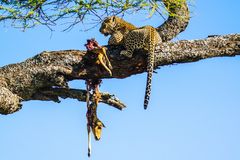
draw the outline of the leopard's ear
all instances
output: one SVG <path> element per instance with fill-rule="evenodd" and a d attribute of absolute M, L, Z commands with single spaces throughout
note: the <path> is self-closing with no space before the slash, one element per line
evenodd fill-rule
<path fill-rule="evenodd" d="M 116 16 L 113 16 L 112 19 L 113 22 L 115 22 L 116 18 Z"/>

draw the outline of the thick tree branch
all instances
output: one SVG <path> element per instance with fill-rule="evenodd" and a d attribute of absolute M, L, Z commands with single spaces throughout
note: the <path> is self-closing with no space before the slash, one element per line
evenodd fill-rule
<path fill-rule="evenodd" d="M 175 37 L 181 32 L 185 30 L 189 22 L 190 18 L 189 12 L 186 0 L 182 1 L 170 0 L 163 0 L 163 2 L 167 9 L 169 13 L 169 16 L 167 20 L 160 26 L 157 29 L 161 37 L 163 42 L 165 42 L 169 41 Z"/>
<path fill-rule="evenodd" d="M 167 42 L 159 45 L 159 47 L 156 52 L 157 52 L 156 57 L 156 65 L 159 66 L 167 65 L 176 63 L 193 62 L 203 59 L 214 57 L 231 56 L 233 56 L 240 55 L 240 34 L 231 34 L 233 35 L 217 36 L 209 36 L 208 38 L 201 40 L 184 40 L 176 42 Z"/>
<path fill-rule="evenodd" d="M 169 42 L 159 43 L 156 48 L 155 55 L 155 68 L 162 66 L 169 65 L 177 63 L 194 62 L 199 60 L 213 57 L 230 56 L 240 55 L 240 34 L 232 34 L 234 35 L 217 36 L 211 37 L 201 40 L 184 40 L 176 42 Z M 122 48 L 110 48 L 110 55 L 114 58 L 110 59 L 113 66 L 113 76 L 116 78 L 124 78 L 136 74 L 140 73 L 145 72 L 146 68 L 146 59 L 145 55 L 143 51 L 136 51 L 134 55 L 131 59 L 131 63 L 129 63 L 130 60 L 124 57 L 120 57 L 119 54 Z"/>
<path fill-rule="evenodd" d="M 134 55 L 131 59 L 124 57 L 119 54 L 123 48 L 120 46 L 106 46 L 108 49 L 107 53 L 111 62 L 113 68 L 112 71 L 113 75 L 109 77 L 109 73 L 103 67 L 99 65 L 84 51 L 75 50 L 53 51 L 45 51 L 21 63 L 8 65 L 0 68 L 0 114 L 7 114 L 15 112 L 21 108 L 20 101 L 37 100 L 49 100 L 59 102 L 58 97 L 65 98 L 74 98 L 84 102 L 86 98 L 86 91 L 73 89 L 68 89 L 68 81 L 76 79 L 80 79 L 84 80 L 89 79 L 118 78 L 125 78 L 135 74 L 139 74 L 146 71 L 146 54 L 141 50 L 135 51 Z M 223 56 L 234 56 L 240 54 L 240 34 L 221 36 L 216 36 L 200 40 L 195 40 L 172 42 L 168 42 L 187 27 L 189 20 L 189 11 L 185 0 L 184 1 L 168 0 L 163 0 L 163 2 L 170 14 L 166 22 L 157 28 L 164 42 L 157 44 L 155 52 L 155 67 L 156 67 L 178 63 L 193 62 L 202 59 Z M 120 101 L 109 94 L 102 94 L 101 102 L 111 105 L 119 109 L 126 107 Z"/>
<path fill-rule="evenodd" d="M 57 101 L 58 97 L 67 98 L 75 98 L 84 101 L 85 98 L 84 91 L 67 89 L 67 82 L 76 79 L 80 79 L 84 80 L 90 78 L 124 78 L 136 74 L 142 73 L 146 71 L 146 54 L 142 51 L 137 51 L 131 59 L 120 56 L 121 47 L 116 47 L 108 46 L 108 55 L 112 65 L 113 69 L 112 71 L 113 75 L 109 76 L 102 66 L 97 65 L 88 55 L 85 51 L 74 50 L 56 51 L 46 51 L 27 60 L 21 63 L 13 64 L 0 68 L 0 113 L 5 114 L 16 112 L 21 107 L 20 102 L 23 100 L 50 100 Z M 174 42 L 169 42 L 161 43 L 157 46 L 155 54 L 155 67 L 156 67 L 178 63 L 192 62 L 207 58 L 223 56 L 234 56 L 240 54 L 240 34 L 233 34 L 235 35 L 216 36 L 200 40 L 194 40 Z M 102 102 L 121 108 L 125 106 L 121 102 L 113 98 L 109 94 L 105 98 L 103 97 Z"/>

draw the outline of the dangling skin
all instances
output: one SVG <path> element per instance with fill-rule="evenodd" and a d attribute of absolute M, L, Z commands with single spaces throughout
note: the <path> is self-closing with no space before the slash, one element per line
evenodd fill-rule
<path fill-rule="evenodd" d="M 100 140 L 102 131 L 102 128 L 105 127 L 103 123 L 98 119 L 97 114 L 97 109 L 99 101 L 101 97 L 101 95 L 99 91 L 99 86 L 102 81 L 103 80 L 97 79 L 95 80 L 90 79 L 86 80 L 86 86 L 87 94 L 86 98 L 87 106 L 87 111 L 86 115 L 87 119 L 87 123 L 88 141 L 88 157 L 90 157 L 91 153 L 91 132 L 92 130 L 95 140 Z M 111 71 L 112 67 L 106 53 L 106 48 L 99 46 L 98 42 L 94 39 L 89 39 L 91 40 L 87 40 L 87 44 L 85 44 L 87 50 L 90 54 L 94 54 L 96 58 L 95 63 L 102 66 L 110 75 L 113 75 Z M 92 100 L 90 105 L 90 103 L 90 91 L 92 91 Z"/>
<path fill-rule="evenodd" d="M 89 101 L 90 97 L 90 87 L 89 85 L 90 81 L 88 80 L 86 80 L 86 89 L 87 93 L 86 97 L 87 109 L 87 115 L 86 113 L 87 121 L 87 125 L 88 139 L 88 157 L 92 156 L 91 155 L 91 129 L 89 115 L 88 113 L 90 109 Z"/>
<path fill-rule="evenodd" d="M 111 71 L 112 67 L 110 62 L 106 53 L 106 49 L 105 47 L 101 47 L 95 39 L 89 39 L 91 40 L 87 40 L 87 44 L 85 44 L 86 47 L 88 52 L 93 53 L 98 57 L 96 57 L 96 61 L 95 63 L 102 66 L 109 74 L 111 76 L 112 76 L 112 72 Z"/>
<path fill-rule="evenodd" d="M 100 140 L 102 131 L 102 128 L 105 127 L 103 123 L 98 119 L 97 115 L 97 111 L 98 103 L 101 97 L 101 95 L 99 91 L 99 86 L 101 82 L 101 80 L 86 80 L 87 90 L 87 99 L 86 97 L 87 105 L 87 115 L 86 113 L 87 121 L 88 141 L 88 157 L 90 157 L 91 153 L 91 135 L 90 133 L 92 130 L 95 140 Z M 89 104 L 90 100 L 90 91 L 92 90 L 93 99 L 91 104 Z"/>

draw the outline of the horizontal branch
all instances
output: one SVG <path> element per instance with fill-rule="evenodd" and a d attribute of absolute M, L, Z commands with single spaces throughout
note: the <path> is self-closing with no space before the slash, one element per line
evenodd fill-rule
<path fill-rule="evenodd" d="M 56 102 L 60 102 L 59 97 L 64 98 L 62 99 L 70 98 L 85 102 L 86 100 L 86 94 L 87 94 L 86 90 L 77 89 L 59 88 L 50 88 L 52 89 L 43 90 L 39 92 L 41 96 L 37 96 L 36 100 L 51 100 Z M 108 93 L 100 93 L 101 95 L 100 102 L 107 104 L 116 108 L 120 110 L 124 109 L 126 106 L 117 98 L 113 95 Z M 92 96 L 92 94 L 90 97 L 91 100 Z M 43 95 L 45 96 L 42 96 Z"/>
<path fill-rule="evenodd" d="M 176 42 L 168 42 L 160 43 L 156 46 L 155 55 L 155 68 L 162 66 L 174 64 L 178 63 L 193 62 L 203 59 L 214 57 L 233 56 L 240 55 L 240 34 L 231 34 L 233 35 L 215 36 L 211 36 L 205 39 L 199 40 L 184 40 Z M 111 62 L 113 66 L 113 78 L 123 78 L 128 77 L 132 75 L 142 73 L 146 71 L 146 54 L 140 50 L 135 52 L 131 60 L 127 58 L 119 56 L 122 48 L 116 48 L 110 47 L 109 53 L 112 58 Z"/>
<path fill-rule="evenodd" d="M 184 40 L 176 42 L 167 42 L 159 45 L 157 49 L 156 50 L 156 66 L 160 66 L 169 65 L 176 63 L 194 62 L 203 59 L 215 57 L 232 56 L 240 55 L 240 34 L 230 34 L 232 35 L 216 36 L 218 35 L 210 36 L 206 39 L 198 40 Z"/>
<path fill-rule="evenodd" d="M 74 90 L 68 89 L 68 81 L 76 79 L 89 79 L 120 78 L 125 78 L 135 74 L 139 74 L 146 71 L 146 55 L 144 51 L 136 51 L 131 59 L 124 57 L 119 54 L 123 48 L 120 46 L 107 46 L 108 50 L 107 54 L 112 65 L 112 76 L 100 65 L 90 58 L 88 54 L 84 51 L 75 50 L 53 51 L 45 51 L 21 63 L 8 65 L 0 68 L 0 113 L 6 114 L 14 112 L 21 108 L 20 102 L 23 100 L 50 100 L 57 101 L 58 97 L 67 98 L 75 98 L 84 101 L 83 90 Z M 167 42 L 161 43 L 156 46 L 155 59 L 155 67 L 170 65 L 176 63 L 194 62 L 203 59 L 222 56 L 231 56 L 240 55 L 240 34 L 232 34 L 234 35 L 216 36 L 211 37 L 201 40 L 187 40 L 175 42 Z M 102 102 L 112 105 L 116 107 L 122 108 L 125 106 L 120 102 L 107 94 L 103 97 Z M 46 95 L 46 91 L 48 91 L 47 96 Z"/>

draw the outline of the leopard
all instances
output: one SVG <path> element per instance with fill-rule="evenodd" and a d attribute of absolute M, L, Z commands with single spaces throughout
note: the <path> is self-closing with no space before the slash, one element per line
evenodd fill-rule
<path fill-rule="evenodd" d="M 152 77 L 154 69 L 154 56 L 156 44 L 163 42 L 157 30 L 153 27 L 149 25 L 141 27 L 137 27 L 119 17 L 115 16 L 110 16 L 105 19 L 102 23 L 100 28 L 99 31 L 106 36 L 110 35 L 110 37 L 108 41 L 108 45 L 116 45 L 114 46 L 120 45 L 124 47 L 125 49 L 120 52 L 120 54 L 126 57 L 131 58 L 135 50 L 142 49 L 146 51 L 147 51 L 147 77 L 145 93 L 144 102 L 144 109 L 147 109 L 150 98 L 151 93 Z"/>

